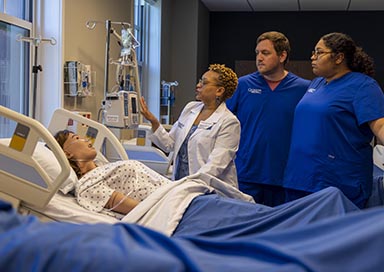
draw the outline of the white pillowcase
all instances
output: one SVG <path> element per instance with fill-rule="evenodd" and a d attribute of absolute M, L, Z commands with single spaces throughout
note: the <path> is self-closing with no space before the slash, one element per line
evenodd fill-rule
<path fill-rule="evenodd" d="M 33 157 L 45 170 L 50 178 L 54 180 L 59 174 L 61 170 L 61 167 L 54 154 L 50 149 L 46 147 L 44 142 L 38 142 L 34 152 Z M 71 167 L 69 177 L 60 185 L 59 189 L 62 193 L 66 194 L 71 191 L 75 188 L 75 184 L 78 179 L 75 172 Z"/>
<path fill-rule="evenodd" d="M 61 171 L 61 167 L 54 154 L 50 149 L 46 147 L 44 142 L 38 142 L 32 156 L 41 166 L 47 173 L 49 177 L 54 181 Z M 62 193 L 66 194 L 75 188 L 75 184 L 78 179 L 74 170 L 71 167 L 71 171 L 69 177 L 60 185 L 59 189 Z M 6 138 L 7 139 L 0 139 L 0 143 L 5 145 L 9 145 L 10 139 Z"/>

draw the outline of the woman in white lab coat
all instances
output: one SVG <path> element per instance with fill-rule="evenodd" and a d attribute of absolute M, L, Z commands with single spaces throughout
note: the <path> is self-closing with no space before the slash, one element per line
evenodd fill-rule
<path fill-rule="evenodd" d="M 196 86 L 196 101 L 188 103 L 183 110 L 179 118 L 168 133 L 155 116 L 149 110 L 143 97 L 140 101 L 141 112 L 146 119 L 151 122 L 153 134 L 149 137 L 152 142 L 166 152 L 173 152 L 173 179 L 177 180 L 189 175 L 199 172 L 208 173 L 220 179 L 237 188 L 238 187 L 236 170 L 234 162 L 235 156 L 238 149 L 240 134 L 240 124 L 237 118 L 228 110 L 224 101 L 232 96 L 237 86 L 237 75 L 229 68 L 219 64 L 212 64 L 199 81 Z"/>

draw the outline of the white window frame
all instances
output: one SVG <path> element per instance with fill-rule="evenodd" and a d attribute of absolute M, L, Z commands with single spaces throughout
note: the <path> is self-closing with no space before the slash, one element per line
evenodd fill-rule
<path fill-rule="evenodd" d="M 31 70 L 32 56 L 30 46 L 27 50 L 21 52 L 21 62 L 27 57 L 28 58 L 26 62 L 20 64 L 21 71 L 15 71 L 16 75 L 13 74 L 8 80 L 14 80 L 15 76 L 21 79 L 19 89 L 20 93 L 16 94 L 19 96 L 20 95 L 19 101 L 15 104 L 13 101 L 12 105 L 3 105 L 21 113 L 28 115 L 31 113 L 31 92 L 30 94 L 31 86 Z M 7 24 L 23 29 L 29 33 L 31 36 L 33 32 L 33 24 L 30 22 L 5 13 L 6 1 L 4 0 L 4 5 L 0 9 L 0 21 Z M 14 129 L 15 124 L 4 126 L 4 123 L 1 130 L 1 137 L 10 137 Z M 5 92 L 0 95 L 7 96 L 12 94 L 12 92 Z M 22 48 L 23 46 L 21 43 L 20 45 Z M 11 69 L 10 74 L 13 73 Z M 29 7 L 29 1 L 27 1 Z M 1 80 L 7 80 L 6 78 Z M 18 104 L 18 106 L 14 105 Z"/>
<path fill-rule="evenodd" d="M 160 118 L 160 91 L 161 81 L 160 76 L 161 68 L 161 0 L 145 0 L 144 9 L 142 15 L 143 17 L 141 21 L 142 25 L 135 25 L 136 32 L 141 38 L 140 42 L 141 44 L 141 52 L 139 60 L 141 75 L 140 74 L 141 82 L 141 93 L 146 100 L 150 111 L 158 118 Z M 135 3 L 135 9 L 138 7 Z M 134 15 L 138 15 L 136 11 Z"/>

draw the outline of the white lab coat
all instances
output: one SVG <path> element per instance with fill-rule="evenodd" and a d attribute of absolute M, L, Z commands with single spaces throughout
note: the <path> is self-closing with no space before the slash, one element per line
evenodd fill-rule
<path fill-rule="evenodd" d="M 221 103 L 214 113 L 206 120 L 200 122 L 197 129 L 191 136 L 188 143 L 189 174 L 199 173 L 207 173 L 216 177 L 237 188 L 238 188 L 236 167 L 234 161 L 240 139 L 240 124 L 237 118 L 227 108 L 225 103 Z M 186 105 L 177 121 L 172 127 L 169 133 L 161 125 L 149 138 L 152 142 L 166 152 L 173 152 L 173 165 L 176 170 L 178 164 L 177 157 L 178 152 L 184 140 L 204 105 L 202 102 L 191 102 Z M 176 171 L 173 171 L 173 180 Z"/>

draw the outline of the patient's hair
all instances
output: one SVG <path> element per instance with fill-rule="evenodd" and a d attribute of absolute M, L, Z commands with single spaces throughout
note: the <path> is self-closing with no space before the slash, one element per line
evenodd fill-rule
<path fill-rule="evenodd" d="M 229 98 L 233 95 L 237 87 L 238 82 L 238 78 L 236 74 L 232 69 L 227 67 L 223 64 L 212 64 L 209 66 L 209 70 L 215 72 L 219 74 L 219 82 L 221 87 L 222 85 L 225 89 L 225 91 L 222 97 L 222 101 L 224 101 Z"/>
<path fill-rule="evenodd" d="M 60 130 L 62 131 L 58 131 L 54 136 L 57 142 L 58 142 L 62 149 L 64 148 L 64 144 L 66 140 L 67 140 L 70 133 L 74 134 L 75 133 L 69 130 Z M 70 165 L 74 170 L 78 178 L 81 178 L 82 176 L 81 170 L 80 169 L 76 162 L 77 161 L 72 160 L 68 158 Z"/>

